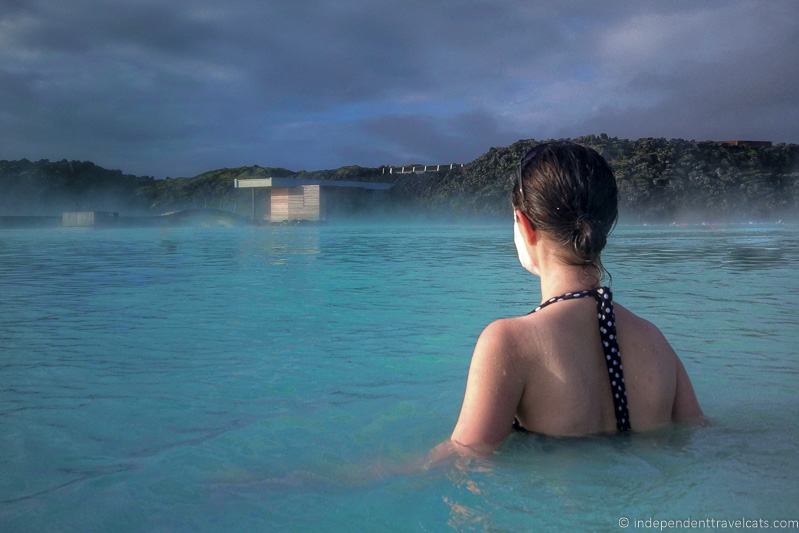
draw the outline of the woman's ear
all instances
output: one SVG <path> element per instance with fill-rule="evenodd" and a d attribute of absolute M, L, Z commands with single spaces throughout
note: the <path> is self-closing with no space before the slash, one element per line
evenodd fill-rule
<path fill-rule="evenodd" d="M 514 210 L 517 223 L 519 223 L 520 231 L 526 242 L 532 245 L 536 243 L 537 239 L 537 233 L 530 220 L 520 209 L 517 208 Z"/>

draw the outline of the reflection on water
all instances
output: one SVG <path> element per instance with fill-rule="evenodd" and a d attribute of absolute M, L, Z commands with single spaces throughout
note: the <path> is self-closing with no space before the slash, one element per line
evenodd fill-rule
<path fill-rule="evenodd" d="M 320 253 L 320 235 L 318 226 L 312 226 L 301 232 L 293 232 L 287 231 L 283 232 L 277 231 L 273 243 L 273 247 L 269 251 L 274 257 L 284 259 L 289 255 L 304 255 L 315 256 Z"/>
<path fill-rule="evenodd" d="M 726 267 L 735 270 L 743 270 L 766 269 L 777 266 L 787 266 L 788 261 L 783 250 L 778 247 L 760 247 L 740 246 L 727 251 L 728 259 L 723 261 Z"/>
<path fill-rule="evenodd" d="M 262 227 L 250 229 L 248 238 L 239 241 L 239 256 L 243 258 L 255 255 L 260 256 L 268 265 L 288 265 L 294 256 L 307 256 L 306 260 L 313 260 L 320 252 L 320 233 L 324 227 L 317 225 L 270 225 Z"/>
<path fill-rule="evenodd" d="M 623 232 L 624 239 L 617 239 L 612 236 L 609 241 L 609 252 L 615 256 L 623 257 L 625 262 L 641 263 L 646 266 L 661 266 L 669 262 L 694 262 L 719 266 L 732 270 L 763 269 L 786 266 L 790 260 L 785 252 L 798 244 L 797 229 L 792 226 L 781 225 L 764 228 L 717 227 L 712 230 L 697 226 L 694 231 L 669 231 L 665 229 L 657 231 L 648 230 Z M 669 236 L 666 243 L 663 238 L 664 233 Z"/>

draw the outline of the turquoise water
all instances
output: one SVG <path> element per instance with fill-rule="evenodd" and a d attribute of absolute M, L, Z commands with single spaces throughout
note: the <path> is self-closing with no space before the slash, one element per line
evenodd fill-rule
<path fill-rule="evenodd" d="M 525 314 L 538 303 L 537 281 L 518 264 L 509 223 L 462 225 L 381 224 L 242 228 L 0 230 L 0 529 L 5 531 L 346 530 L 517 530 L 569 528 L 616 531 L 619 519 L 798 519 L 799 515 L 798 285 L 799 229 L 796 225 L 619 226 L 605 254 L 616 300 L 659 326 L 683 359 L 712 427 L 676 428 L 630 438 L 555 439 L 515 434 L 489 459 L 456 461 L 426 472 L 396 474 L 395 467 L 417 459 L 450 434 L 460 407 L 471 351 L 482 328 L 497 317 Z"/>

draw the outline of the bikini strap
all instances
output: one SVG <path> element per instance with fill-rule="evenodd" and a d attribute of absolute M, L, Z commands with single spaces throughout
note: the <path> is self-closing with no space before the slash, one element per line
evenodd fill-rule
<path fill-rule="evenodd" d="M 601 288 L 596 288 L 592 289 L 588 289 L 580 291 L 573 291 L 567 292 L 558 296 L 555 296 L 544 302 L 529 313 L 528 314 L 534 313 L 547 306 L 560 301 L 584 297 L 590 295 L 597 297 L 597 293 Z"/>
<path fill-rule="evenodd" d="M 631 427 L 627 403 L 627 397 L 620 351 L 617 338 L 616 321 L 612 300 L 612 292 L 609 287 L 598 288 L 595 294 L 597 301 L 597 313 L 600 335 L 602 342 L 614 406 L 614 412 L 617 424 L 617 429 L 622 432 L 630 431 Z"/>

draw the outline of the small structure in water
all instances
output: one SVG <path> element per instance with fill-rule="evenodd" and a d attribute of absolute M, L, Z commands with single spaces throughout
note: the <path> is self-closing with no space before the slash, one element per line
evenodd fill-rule
<path fill-rule="evenodd" d="M 267 178 L 239 179 L 234 180 L 235 188 L 251 188 L 251 218 L 256 221 L 280 222 L 301 220 L 312 221 L 325 221 L 333 212 L 346 212 L 367 206 L 380 195 L 389 190 L 394 185 L 390 183 L 336 180 L 322 180 L 271 177 Z M 267 193 L 256 198 L 256 189 L 264 189 Z"/>
<path fill-rule="evenodd" d="M 80 211 L 76 212 L 62 212 L 61 225 L 65 227 L 93 227 L 105 225 L 114 225 L 118 220 L 119 216 L 118 212 L 94 211 Z"/>

